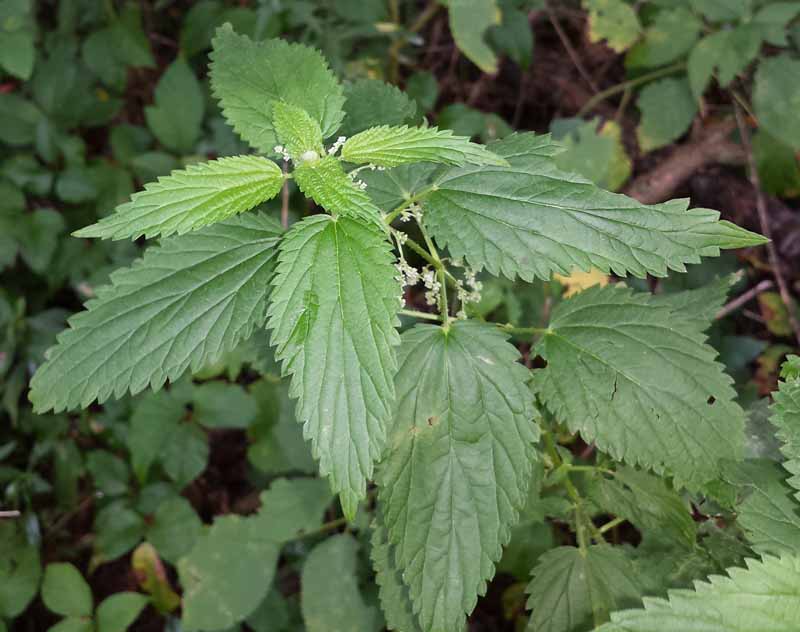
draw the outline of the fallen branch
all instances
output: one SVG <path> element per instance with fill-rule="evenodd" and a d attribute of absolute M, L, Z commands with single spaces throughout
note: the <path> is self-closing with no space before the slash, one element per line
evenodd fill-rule
<path fill-rule="evenodd" d="M 775 286 L 772 280 L 767 279 L 762 281 L 739 296 L 732 300 L 722 307 L 715 317 L 718 320 L 723 318 L 733 312 L 738 310 L 751 300 L 763 292 L 771 289 Z"/>
<path fill-rule="evenodd" d="M 674 191 L 698 170 L 712 164 L 744 164 L 747 156 L 744 147 L 728 138 L 737 125 L 734 120 L 729 119 L 708 127 L 693 140 L 676 148 L 670 155 L 653 170 L 637 177 L 626 187 L 625 193 L 645 204 L 652 204 L 664 201 L 673 196 Z"/>

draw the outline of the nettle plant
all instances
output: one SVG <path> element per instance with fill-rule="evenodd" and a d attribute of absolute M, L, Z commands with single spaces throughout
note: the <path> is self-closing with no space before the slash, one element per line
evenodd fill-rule
<path fill-rule="evenodd" d="M 150 184 L 110 215 L 75 236 L 111 239 L 164 238 L 130 267 L 117 271 L 60 336 L 31 381 L 30 399 L 38 413 L 76 408 L 162 386 L 204 366 L 265 325 L 297 402 L 296 416 L 349 521 L 362 503 L 372 511 L 372 553 L 386 619 L 391 629 L 458 632 L 484 591 L 521 512 L 543 486 L 562 486 L 570 502 L 561 515 L 574 533 L 577 546 L 559 546 L 543 556 L 530 587 L 531 629 L 567 629 L 587 614 L 598 624 L 647 588 L 636 588 L 626 549 L 609 546 L 591 518 L 598 500 L 585 497 L 586 477 L 604 489 L 613 512 L 639 524 L 632 507 L 662 522 L 696 547 L 694 523 L 679 492 L 714 496 L 721 483 L 722 464 L 742 459 L 745 420 L 731 383 L 703 334 L 732 282 L 724 278 L 706 288 L 667 296 L 636 292 L 620 284 L 586 290 L 558 305 L 545 328 L 523 328 L 466 318 L 481 289 L 477 272 L 530 281 L 592 268 L 622 276 L 663 276 L 726 249 L 759 245 L 765 239 L 720 219 L 717 211 L 688 207 L 685 199 L 647 206 L 559 170 L 553 161 L 560 148 L 547 136 L 519 133 L 486 147 L 434 127 L 377 126 L 343 139 L 336 134 L 344 116 L 342 88 L 317 51 L 277 40 L 254 43 L 225 26 L 215 34 L 210 83 L 228 122 L 260 155 L 241 155 L 194 165 Z M 701 591 L 723 601 L 734 581 L 738 608 L 774 582 L 800 579 L 799 558 L 769 558 Z M 245 212 L 277 195 L 288 178 L 322 210 L 286 229 L 264 212 Z M 599 452 L 595 464 L 575 465 L 572 452 L 561 446 L 579 436 Z M 435 313 L 403 309 L 403 286 L 420 286 Z M 529 355 L 545 368 L 527 369 L 508 336 L 537 340 Z M 568 600 L 573 580 L 590 582 L 591 602 Z M 670 605 L 655 601 L 643 616 L 667 617 Z M 426 321 L 399 333 L 400 315 Z M 776 607 L 761 614 L 780 622 L 788 611 Z M 285 171 L 267 156 L 282 158 L 293 168 Z"/>

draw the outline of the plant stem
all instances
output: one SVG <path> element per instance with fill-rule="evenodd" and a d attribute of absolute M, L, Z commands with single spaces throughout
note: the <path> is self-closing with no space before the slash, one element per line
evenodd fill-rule
<path fill-rule="evenodd" d="M 655 79 L 672 74 L 686 68 L 686 62 L 679 62 L 615 85 L 599 92 L 585 102 L 576 115 L 578 118 L 582 117 L 593 109 L 597 105 L 603 101 L 617 94 L 633 88 L 637 86 Z"/>
<path fill-rule="evenodd" d="M 389 76 L 390 82 L 396 85 L 399 81 L 399 59 L 400 51 L 404 45 L 408 42 L 410 36 L 420 31 L 438 12 L 440 5 L 437 0 L 431 0 L 424 10 L 419 15 L 409 28 L 407 32 L 402 34 L 393 41 L 388 50 L 389 64 Z M 399 11 L 398 18 L 395 22 L 399 29 Z"/>
<path fill-rule="evenodd" d="M 605 533 L 626 521 L 625 518 L 617 517 L 598 528 L 599 533 L 603 534 Z"/>
<path fill-rule="evenodd" d="M 516 327 L 509 323 L 503 324 L 497 323 L 496 325 L 508 333 L 526 335 L 524 334 L 537 335 L 544 335 L 551 331 L 547 328 L 533 327 Z"/>
<path fill-rule="evenodd" d="M 6 511 L 0 511 L 0 519 L 8 519 L 17 518 L 22 514 L 17 510 L 8 510 Z"/>
<path fill-rule="evenodd" d="M 428 187 L 421 190 L 404 201 L 394 209 L 384 216 L 384 222 L 389 225 L 407 208 L 420 200 L 432 191 L 432 187 Z"/>
<path fill-rule="evenodd" d="M 438 321 L 441 320 L 440 316 L 433 314 L 425 312 L 417 311 L 418 310 L 401 309 L 399 313 L 406 316 L 422 319 Z"/>

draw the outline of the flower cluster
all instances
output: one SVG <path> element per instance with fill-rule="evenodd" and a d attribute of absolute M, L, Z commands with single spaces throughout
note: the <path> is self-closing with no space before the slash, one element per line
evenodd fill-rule
<path fill-rule="evenodd" d="M 407 222 L 413 217 L 418 224 L 422 221 L 423 213 L 422 207 L 418 204 L 412 203 L 400 213 L 400 222 Z"/>

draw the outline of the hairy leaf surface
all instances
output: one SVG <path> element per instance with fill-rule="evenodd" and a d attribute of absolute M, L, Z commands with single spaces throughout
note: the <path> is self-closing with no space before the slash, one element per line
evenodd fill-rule
<path fill-rule="evenodd" d="M 298 399 L 297 418 L 304 426 L 304 437 L 311 439 L 313 455 L 319 460 L 321 473 L 329 477 L 334 491 L 339 493 L 346 516 L 353 518 L 358 502 L 366 494 L 366 482 L 372 475 L 374 461 L 379 458 L 385 445 L 387 424 L 394 399 L 395 346 L 400 342 L 396 331 L 399 289 L 388 243 L 380 231 L 353 218 L 318 215 L 299 222 L 286 236 L 282 244 L 269 313 L 269 326 L 273 331 L 271 340 L 286 373 L 291 374 L 291 395 Z"/>
<path fill-rule="evenodd" d="M 527 372 L 517 361 L 519 354 L 496 328 L 480 322 L 457 321 L 446 331 L 437 326 L 420 325 L 405 333 L 400 353 L 400 367 L 396 380 L 398 396 L 389 446 L 379 477 L 379 493 L 389 540 L 395 551 L 395 562 L 408 588 L 422 629 L 434 632 L 461 632 L 467 614 L 474 608 L 478 595 L 483 593 L 519 513 L 526 500 L 538 430 L 526 384 Z"/>
<path fill-rule="evenodd" d="M 144 190 L 133 195 L 130 201 L 117 208 L 115 213 L 74 233 L 76 237 L 93 237 L 119 239 L 144 237 L 168 236 L 174 233 L 183 234 L 248 210 L 278 194 L 283 182 L 281 170 L 276 164 L 262 157 L 242 155 L 189 166 L 146 185 Z"/>
<path fill-rule="evenodd" d="M 468 164 L 477 165 L 508 165 L 506 161 L 487 150 L 484 146 L 471 142 L 468 137 L 453 135 L 451 130 L 440 130 L 435 127 L 400 127 L 380 126 L 366 130 L 348 139 L 342 147 L 342 156 L 345 161 L 356 163 L 371 163 L 378 166 L 391 167 L 417 162 L 429 162 L 460 166 Z"/>
<path fill-rule="evenodd" d="M 326 156 L 319 160 L 303 162 L 297 166 L 294 172 L 295 181 L 302 192 L 332 214 L 358 217 L 366 221 L 381 225 L 381 211 L 372 203 L 368 194 L 357 186 L 345 172 L 340 161 L 332 156 Z"/>
<path fill-rule="evenodd" d="M 789 375 L 786 380 L 779 382 L 779 390 L 773 394 L 774 402 L 771 423 L 778 428 L 777 436 L 782 442 L 781 452 L 787 458 L 783 465 L 790 474 L 788 482 L 797 491 L 794 496 L 800 502 L 800 375 Z M 800 361 L 795 355 L 789 359 L 796 371 L 800 366 Z"/>
<path fill-rule="evenodd" d="M 612 613 L 611 622 L 600 627 L 596 632 L 674 632 L 678 630 L 701 630 L 705 632 L 794 632 L 800 619 L 800 557 L 787 555 L 781 558 L 766 556 L 760 561 L 746 559 L 747 569 L 733 568 L 727 570 L 728 576 L 711 576 L 707 582 L 695 582 L 695 590 L 670 590 L 668 599 L 644 598 L 644 609 L 623 611 Z"/>
<path fill-rule="evenodd" d="M 31 380 L 30 398 L 37 412 L 87 406 L 96 399 L 101 403 L 112 396 L 120 397 L 127 391 L 135 394 L 149 386 L 157 390 L 168 379 L 174 382 L 186 369 L 196 370 L 232 348 L 265 321 L 267 287 L 281 230 L 274 220 L 264 215 L 250 214 L 227 220 L 190 234 L 172 237 L 146 251 L 143 258 L 111 275 L 111 285 L 98 289 L 97 296 L 86 304 L 86 310 L 70 318 L 70 328 L 59 335 L 57 345 L 48 351 L 45 362 Z"/>
<path fill-rule="evenodd" d="M 621 607 L 638 605 L 640 593 L 635 576 L 634 567 L 621 549 L 600 545 L 588 547 L 584 552 L 576 547 L 558 547 L 542 555 L 526 590 L 529 596 L 527 606 L 532 612 L 526 632 L 571 632 L 590 630 L 594 619 L 606 620 L 610 611 Z"/>
<path fill-rule="evenodd" d="M 210 70 L 212 89 L 215 97 L 219 99 L 223 114 L 240 136 L 256 149 L 264 153 L 271 153 L 278 142 L 273 123 L 272 105 L 276 101 L 283 101 L 304 110 L 319 123 L 324 138 L 334 134 L 344 117 L 342 88 L 319 52 L 305 46 L 276 39 L 255 43 L 247 37 L 234 32 L 230 26 L 226 25 L 218 29 L 213 42 Z"/>
<path fill-rule="evenodd" d="M 534 349 L 549 363 L 546 368 L 534 372 L 534 390 L 560 420 L 613 457 L 674 475 L 676 486 L 698 487 L 719 473 L 720 459 L 739 459 L 743 444 L 744 412 L 732 401 L 735 395 L 731 380 L 714 360 L 717 352 L 707 344 L 695 317 L 689 317 L 647 294 L 636 294 L 627 288 L 609 286 L 586 290 L 555 308 L 549 329 Z"/>
<path fill-rule="evenodd" d="M 422 200 L 426 223 L 438 242 L 447 247 L 453 256 L 466 259 L 474 268 L 485 268 L 491 273 L 530 280 L 535 277 L 549 279 L 553 272 L 568 276 L 575 268 L 586 271 L 593 267 L 607 273 L 665 276 L 669 270 L 685 271 L 685 263 L 698 263 L 701 256 L 718 256 L 721 248 L 736 248 L 763 243 L 765 239 L 718 218 L 720 213 L 707 209 L 686 209 L 686 199 L 648 206 L 620 194 L 605 192 L 578 175 L 564 173 L 556 167 L 553 157 L 560 149 L 548 136 L 528 134 L 515 134 L 488 147 L 508 161 L 511 167 L 482 166 L 452 169 L 436 180 L 433 191 Z"/>

